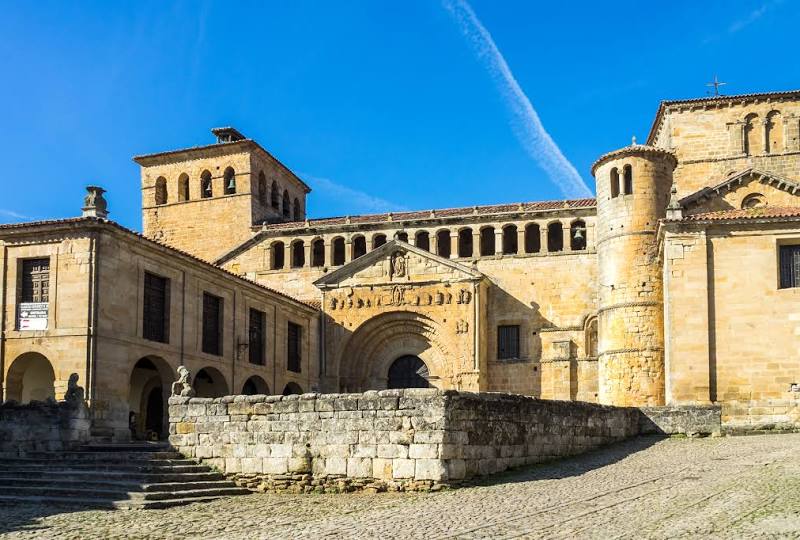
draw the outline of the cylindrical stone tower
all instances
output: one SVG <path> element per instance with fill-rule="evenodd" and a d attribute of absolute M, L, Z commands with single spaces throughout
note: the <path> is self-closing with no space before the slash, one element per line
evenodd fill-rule
<path fill-rule="evenodd" d="M 662 270 L 657 251 L 656 231 L 659 219 L 665 216 L 673 174 L 677 161 L 671 152 L 659 148 L 634 144 L 603 156 L 591 167 L 597 186 L 597 208 L 596 241 L 599 265 L 598 290 L 599 305 L 598 326 L 599 330 L 598 353 L 599 401 L 604 404 L 623 406 L 652 406 L 664 404 L 664 340 Z"/>

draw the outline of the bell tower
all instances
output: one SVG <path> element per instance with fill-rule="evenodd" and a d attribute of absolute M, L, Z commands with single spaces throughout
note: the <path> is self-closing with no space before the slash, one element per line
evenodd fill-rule
<path fill-rule="evenodd" d="M 305 220 L 306 196 L 311 190 L 303 181 L 256 142 L 247 138 L 233 127 L 213 128 L 216 144 L 138 156 L 133 160 L 141 166 L 143 231 L 145 236 L 158 240 L 212 262 L 218 257 L 250 238 L 254 228 L 266 222 L 301 221 Z"/>
<path fill-rule="evenodd" d="M 599 401 L 605 404 L 624 406 L 648 406 L 663 405 L 665 400 L 663 298 L 661 267 L 657 251 L 656 231 L 659 220 L 665 216 L 676 158 L 670 151 L 654 147 L 631 144 L 598 159 L 592 167 L 597 186 L 597 219 L 596 230 L 598 261 L 599 335 L 598 351 Z"/>

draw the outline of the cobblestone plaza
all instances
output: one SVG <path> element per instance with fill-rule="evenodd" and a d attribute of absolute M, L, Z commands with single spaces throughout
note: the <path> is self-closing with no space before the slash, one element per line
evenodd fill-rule
<path fill-rule="evenodd" d="M 654 538 L 799 538 L 800 530 L 800 464 L 796 458 L 800 434 L 696 439 L 636 439 L 576 458 L 507 473 L 492 484 L 435 493 L 397 493 L 334 495 L 279 495 L 257 494 L 163 510 L 99 511 L 24 505 L 0 506 L 0 539 L 184 538 Z"/>

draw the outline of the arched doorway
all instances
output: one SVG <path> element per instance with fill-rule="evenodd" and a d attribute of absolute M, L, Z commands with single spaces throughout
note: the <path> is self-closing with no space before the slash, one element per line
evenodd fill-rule
<path fill-rule="evenodd" d="M 158 357 L 144 357 L 137 361 L 132 370 L 130 378 L 129 405 L 129 415 L 128 419 L 131 438 L 135 440 L 157 440 L 165 438 L 168 433 L 168 422 L 166 402 L 168 398 L 167 394 L 171 382 L 174 378 L 171 368 L 164 360 Z"/>
<path fill-rule="evenodd" d="M 228 386 L 224 377 L 220 371 L 212 367 L 207 367 L 198 371 L 195 377 L 193 386 L 197 397 L 214 398 L 229 395 Z"/>
<path fill-rule="evenodd" d="M 269 389 L 267 384 L 263 378 L 254 375 L 247 379 L 243 386 L 242 393 L 244 395 L 269 395 Z"/>
<path fill-rule="evenodd" d="M 285 396 L 297 394 L 298 395 L 303 393 L 302 388 L 297 384 L 293 382 L 289 382 L 285 387 L 283 391 L 283 395 Z"/>
<path fill-rule="evenodd" d="M 414 355 L 404 355 L 395 360 L 388 369 L 388 377 L 387 388 L 391 389 L 414 388 L 429 388 L 430 384 L 428 381 L 429 375 L 429 371 L 425 363 L 418 357 Z"/>
<path fill-rule="evenodd" d="M 7 375 L 7 390 L 5 399 L 16 401 L 23 404 L 33 401 L 43 401 L 49 398 L 55 399 L 55 375 L 52 365 L 44 355 L 34 352 L 29 352 L 21 355 L 12 362 Z"/>

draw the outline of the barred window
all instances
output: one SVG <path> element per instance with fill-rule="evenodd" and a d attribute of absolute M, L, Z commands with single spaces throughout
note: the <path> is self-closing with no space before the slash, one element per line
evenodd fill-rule
<path fill-rule="evenodd" d="M 265 361 L 265 341 L 264 337 L 265 333 L 265 313 L 261 311 L 251 308 L 249 314 L 249 360 L 251 364 L 264 365 Z"/>
<path fill-rule="evenodd" d="M 498 350 L 497 355 L 498 359 L 508 359 L 519 358 L 519 325 L 503 325 L 498 327 Z"/>
<path fill-rule="evenodd" d="M 780 246 L 780 288 L 791 288 L 800 287 L 800 245 L 789 245 L 785 246 Z"/>
<path fill-rule="evenodd" d="M 301 373 L 301 354 L 302 332 L 302 327 L 289 321 L 287 329 L 287 369 L 292 372 Z"/>
<path fill-rule="evenodd" d="M 144 280 L 143 309 L 143 338 L 149 340 L 168 344 L 169 310 L 169 279 L 150 273 L 145 271 Z"/>
<path fill-rule="evenodd" d="M 20 302 L 25 303 L 45 303 L 49 301 L 49 278 L 50 262 L 49 258 L 40 258 L 38 259 L 30 259 L 22 261 L 22 277 Z"/>
<path fill-rule="evenodd" d="M 222 299 L 209 293 L 203 292 L 203 298 L 202 331 L 202 352 L 218 356 L 222 354 Z"/>

